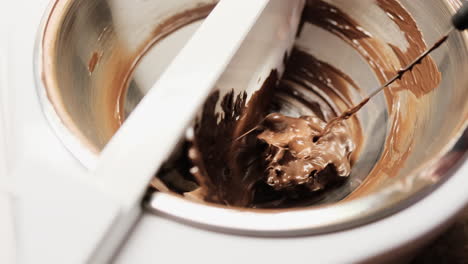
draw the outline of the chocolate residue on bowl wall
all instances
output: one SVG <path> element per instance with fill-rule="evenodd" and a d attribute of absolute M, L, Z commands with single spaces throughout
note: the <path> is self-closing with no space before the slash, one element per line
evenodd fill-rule
<path fill-rule="evenodd" d="M 169 17 L 160 23 L 153 31 L 151 36 L 149 36 L 148 40 L 141 45 L 134 54 L 131 60 L 131 64 L 127 72 L 123 77 L 124 77 L 122 84 L 118 93 L 117 103 L 114 110 L 115 114 L 114 115 L 120 125 L 122 124 L 125 119 L 124 112 L 124 108 L 127 91 L 133 72 L 138 64 L 146 54 L 150 51 L 153 46 L 166 37 L 176 31 L 190 24 L 200 20 L 208 16 L 215 6 L 216 6 L 217 2 L 209 3 L 199 4 L 181 11 Z"/>
<path fill-rule="evenodd" d="M 98 120 L 102 120 L 104 128 L 100 136 L 102 144 L 101 149 L 105 145 L 124 122 L 125 118 L 124 106 L 128 88 L 137 65 L 152 47 L 169 35 L 184 27 L 207 17 L 216 4 L 216 2 L 193 6 L 190 6 L 163 20 L 151 33 L 144 42 L 133 51 L 128 50 L 121 41 L 117 41 L 113 49 L 104 51 L 98 58 L 105 57 L 106 64 L 114 66 L 108 67 L 93 68 L 94 59 L 94 54 L 92 54 L 92 58 L 88 65 L 90 72 L 100 70 L 104 72 L 100 74 L 95 74 L 96 82 L 96 87 L 104 87 L 96 90 L 98 100 L 103 100 L 103 109 L 100 111 L 95 111 L 99 116 Z M 99 37 L 99 41 L 103 41 L 107 38 L 114 37 L 114 33 L 106 27 Z M 105 87 L 113 87 L 107 90 Z"/>
<path fill-rule="evenodd" d="M 99 61 L 99 54 L 97 52 L 93 52 L 93 53 L 88 63 L 88 70 L 89 74 L 92 74 L 94 71 Z"/>

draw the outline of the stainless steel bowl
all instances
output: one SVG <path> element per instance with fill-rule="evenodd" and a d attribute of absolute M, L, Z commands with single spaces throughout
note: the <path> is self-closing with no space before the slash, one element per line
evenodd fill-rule
<path fill-rule="evenodd" d="M 193 33 L 202 18 L 208 14 L 213 1 L 205 0 L 164 0 L 142 1 L 112 0 L 56 0 L 52 5 L 45 17 L 40 33 L 35 58 L 37 85 L 45 113 L 58 136 L 72 153 L 88 168 L 92 170 L 99 152 L 117 129 L 123 112 L 130 113 L 178 51 Z M 464 73 L 468 65 L 468 35 L 464 33 L 451 36 L 447 44 L 432 55 L 444 77 L 437 90 L 423 98 L 430 107 L 419 109 L 420 122 L 413 131 L 417 140 L 404 166 L 397 175 L 386 177 L 370 191 L 351 200 L 315 207 L 293 210 L 263 211 L 240 210 L 195 203 L 170 194 L 156 193 L 147 204 L 148 210 L 173 216 L 188 222 L 200 224 L 206 227 L 249 234 L 278 235 L 301 235 L 342 229 L 372 221 L 403 209 L 421 199 L 454 173 L 467 156 L 468 76 Z M 364 177 L 376 161 L 383 147 L 387 125 L 385 99 L 381 96 L 359 115 L 368 139 L 350 181 L 335 193 L 339 199 L 348 194 L 365 181 Z M 323 41 L 299 40 L 311 52 L 351 76 L 362 88 L 364 94 L 377 86 L 378 82 L 368 65 L 356 54 L 346 58 L 341 51 L 347 47 L 341 41 L 318 29 L 310 28 L 310 35 L 319 35 Z M 448 29 L 450 17 L 461 3 L 455 0 L 400 1 L 414 17 L 423 33 L 427 43 L 432 43 Z M 398 33 L 388 30 L 388 21 L 360 7 L 373 4 L 372 0 L 360 1 L 328 0 L 334 4 L 358 15 L 359 21 L 374 21 L 373 30 L 383 31 L 388 39 L 399 39 Z M 178 19 L 175 24 L 167 21 L 172 17 Z M 122 98 L 122 91 L 127 90 L 126 97 Z M 188 12 L 195 9 L 199 12 Z"/>

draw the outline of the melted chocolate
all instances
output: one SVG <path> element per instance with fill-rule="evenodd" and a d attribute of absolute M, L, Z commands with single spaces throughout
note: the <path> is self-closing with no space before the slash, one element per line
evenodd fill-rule
<path fill-rule="evenodd" d="M 346 92 L 349 87 L 357 88 L 350 78 L 331 66 L 298 49 L 294 49 L 286 63 L 286 71 L 282 79 L 278 81 L 277 72 L 273 71 L 260 90 L 255 93 L 247 105 L 245 92 L 235 97 L 232 91 L 221 100 L 221 106 L 224 114 L 215 113 L 216 103 L 220 100 L 218 91 L 214 92 L 205 103 L 201 116 L 195 126 L 195 135 L 188 155 L 194 166 L 191 171 L 201 188 L 184 194 L 188 198 L 232 206 L 260 208 L 305 206 L 318 199 L 325 188 L 335 186 L 350 174 L 352 164 L 355 159 L 351 154 L 356 148 L 354 141 L 360 142 L 361 132 L 357 121 L 350 126 L 344 124 L 335 127 L 329 135 L 314 141 L 314 136 L 320 135 L 327 122 L 337 115 L 327 100 L 314 93 L 318 90 L 325 91 L 340 110 L 344 110 L 352 105 L 350 95 Z M 281 111 L 288 100 L 297 100 L 314 114 L 297 118 L 287 117 L 278 113 L 267 115 L 272 112 Z M 311 99 L 307 96 L 302 96 L 304 92 L 313 93 L 321 100 Z"/>
<path fill-rule="evenodd" d="M 302 116 L 298 118 L 288 117 L 278 113 L 274 113 L 267 116 L 261 124 L 262 132 L 256 137 L 260 140 L 267 143 L 268 147 L 264 153 L 264 158 L 267 163 L 267 183 L 276 190 L 296 188 L 299 185 L 304 185 L 311 191 L 323 190 L 330 178 L 337 176 L 345 177 L 349 176 L 351 172 L 350 155 L 355 148 L 348 129 L 343 123 L 335 126 L 325 135 L 321 136 L 326 126 L 326 122 L 315 116 Z M 333 174 L 323 175 L 323 173 L 328 166 L 332 166 Z"/>
<path fill-rule="evenodd" d="M 247 137 L 240 141 L 235 140 L 246 129 L 257 125 L 267 113 L 271 102 L 273 90 L 276 86 L 278 81 L 277 72 L 273 71 L 264 83 L 262 88 L 253 95 L 248 104 L 256 107 L 247 107 L 246 102 L 247 95 L 245 92 L 235 97 L 233 91 L 222 98 L 221 106 L 224 113 L 221 118 L 220 113 L 215 113 L 215 106 L 219 99 L 219 91 L 213 92 L 204 105 L 201 117 L 194 127 L 195 135 L 189 157 L 194 163 L 194 175 L 207 196 L 203 199 L 214 202 L 232 206 L 249 206 L 253 198 L 253 186 L 262 176 L 262 170 L 258 164 L 258 158 L 263 153 L 251 137 Z"/>
<path fill-rule="evenodd" d="M 182 176 L 197 181 L 199 188 L 189 191 L 180 190 L 187 198 L 231 206 L 258 208 L 278 208 L 306 206 L 317 201 L 327 188 L 337 187 L 349 175 L 352 165 L 357 158 L 362 140 L 362 131 L 355 115 L 371 98 L 366 98 L 354 107 L 348 89 L 358 89 L 353 81 L 342 72 L 298 49 L 294 49 L 289 57 L 285 56 L 286 70 L 282 79 L 278 80 L 277 72 L 273 71 L 263 87 L 246 103 L 247 94 L 243 93 L 236 95 L 232 92 L 221 99 L 218 91 L 213 92 L 204 105 L 202 114 L 196 123 L 188 154 L 181 156 L 182 161 L 191 163 L 190 175 Z M 376 39 L 349 16 L 334 6 L 321 0 L 308 0 L 303 13 L 302 24 L 309 23 L 325 29 L 339 37 L 355 49 L 369 64 L 383 85 L 391 76 L 397 76 L 385 91 L 391 123 L 388 138 L 381 158 L 367 179 L 349 199 L 365 194 L 388 176 L 396 175 L 410 153 L 414 139 L 403 130 L 411 128 L 417 120 L 416 111 L 402 113 L 401 102 L 416 107 L 420 104 L 418 99 L 433 90 L 440 82 L 440 74 L 431 58 L 417 59 L 426 47 L 422 36 L 410 14 L 396 0 L 378 0 L 377 3 L 403 32 L 409 45 L 404 51 L 395 46 Z M 313 112 L 301 117 L 289 117 L 279 114 L 292 100 Z M 317 90 L 327 94 L 327 99 L 317 93 L 311 98 L 303 94 Z M 215 106 L 221 100 L 223 115 L 215 112 Z M 388 46 L 394 54 L 388 54 Z M 434 48 L 442 43 L 443 38 Z"/>

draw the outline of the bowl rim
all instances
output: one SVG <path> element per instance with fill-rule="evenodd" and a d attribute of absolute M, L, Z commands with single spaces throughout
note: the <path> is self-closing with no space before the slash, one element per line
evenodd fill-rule
<path fill-rule="evenodd" d="M 254 210 L 202 204 L 167 193 L 155 193 L 145 202 L 145 206 L 149 211 L 166 215 L 187 223 L 203 228 L 248 235 L 273 236 L 294 236 L 324 233 L 339 231 L 373 222 L 398 212 L 414 204 L 429 194 L 453 175 L 466 161 L 468 157 L 468 147 L 457 147 L 457 145 L 468 141 L 468 119 L 459 127 L 457 133 L 440 153 L 413 170 L 409 174 L 413 178 L 424 176 L 435 179 L 421 186 L 409 196 L 401 189 L 401 183 L 397 182 L 373 194 L 352 200 L 340 202 L 337 204 L 318 207 L 295 209 Z M 55 76 L 48 76 L 46 69 L 50 70 L 53 65 L 44 58 L 51 53 L 48 41 L 55 41 L 46 39 L 49 22 L 53 16 L 64 17 L 73 1 L 69 0 L 54 0 L 49 5 L 41 20 L 35 43 L 33 64 L 36 89 L 43 112 L 56 135 L 69 152 L 86 168 L 92 170 L 96 167 L 98 152 L 92 149 L 84 136 L 75 128 L 72 120 L 64 120 L 63 116 L 58 113 L 51 91 L 56 87 L 49 88 L 48 81 Z M 463 33 L 463 39 L 468 47 L 468 33 Z M 455 9 L 449 3 L 445 2 L 453 13 Z M 444 175 L 444 177 L 431 177 L 437 175 Z M 448 162 L 452 166 L 445 166 Z"/>

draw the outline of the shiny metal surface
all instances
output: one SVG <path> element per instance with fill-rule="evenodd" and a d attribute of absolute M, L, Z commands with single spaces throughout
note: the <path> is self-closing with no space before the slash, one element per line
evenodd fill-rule
<path fill-rule="evenodd" d="M 74 155 L 88 168 L 92 169 L 98 153 L 116 130 L 116 110 L 111 101 L 118 100 L 119 92 L 124 88 L 126 75 L 133 69 L 123 110 L 129 114 L 199 24 L 195 22 L 179 29 L 154 45 L 140 61 L 139 55 L 152 40 L 165 35 L 164 31 L 154 32 L 170 16 L 210 1 L 192 0 L 177 1 L 161 0 L 131 2 L 124 0 L 79 1 L 57 0 L 45 17 L 44 29 L 40 32 L 36 54 L 36 69 L 38 90 L 47 116 L 58 135 Z M 452 34 L 447 44 L 432 55 L 444 77 L 439 88 L 425 98 L 431 107 L 421 110 L 425 130 L 417 135 L 418 140 L 404 168 L 390 179 L 383 182 L 368 195 L 349 201 L 318 207 L 285 211 L 243 211 L 194 203 L 175 196 L 163 193 L 154 194 L 147 205 L 149 210 L 169 215 L 190 223 L 196 223 L 206 227 L 249 234 L 272 235 L 300 235 L 326 232 L 350 227 L 384 217 L 416 202 L 450 177 L 467 157 L 468 77 L 465 72 L 468 67 L 468 34 Z M 320 29 L 311 27 L 296 43 L 311 53 L 346 73 L 363 89 L 364 94 L 378 86 L 378 82 L 365 62 L 339 39 Z M 378 158 L 386 138 L 387 112 L 383 96 L 378 96 L 359 116 L 367 139 L 360 158 L 354 168 L 350 181 L 330 195 L 326 202 L 339 201 L 362 183 Z M 436 0 L 422 1 L 401 1 L 415 18 L 424 35 L 427 43 L 432 43 L 449 28 L 450 16 L 461 2 Z M 401 36 L 388 27 L 389 23 L 382 17 L 378 23 L 368 23 L 380 17 L 369 15 L 362 6 L 369 5 L 374 1 L 359 1 L 329 0 L 334 4 L 359 15 L 361 23 L 387 41 L 399 43 Z M 363 94 L 354 94 L 357 101 Z"/>

